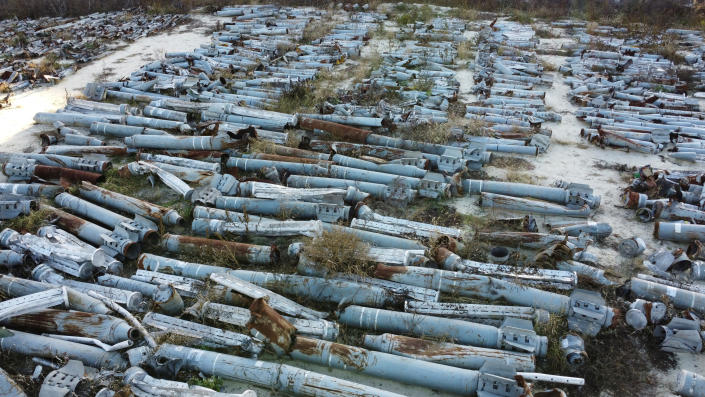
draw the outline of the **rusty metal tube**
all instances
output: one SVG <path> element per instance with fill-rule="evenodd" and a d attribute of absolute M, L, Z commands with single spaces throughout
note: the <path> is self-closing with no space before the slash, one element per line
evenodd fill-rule
<path fill-rule="evenodd" d="M 140 244 L 118 235 L 100 226 L 76 216 L 50 206 L 41 205 L 40 209 L 46 209 L 51 213 L 53 222 L 60 227 L 86 241 L 98 246 L 109 246 L 109 250 L 119 253 L 128 259 L 136 259 L 141 250 Z M 108 237 L 107 240 L 104 236 Z"/>
<path fill-rule="evenodd" d="M 279 252 L 274 245 L 270 246 L 256 245 L 218 239 L 203 238 L 183 235 L 166 234 L 162 236 L 162 247 L 170 252 L 199 251 L 209 248 L 230 256 L 234 259 L 233 264 L 240 262 L 255 264 L 273 264 L 278 263 L 279 257 Z"/>
<path fill-rule="evenodd" d="M 299 124 L 301 128 L 308 130 L 319 130 L 327 132 L 339 139 L 361 143 L 366 143 L 367 136 L 372 133 L 371 131 L 358 128 L 333 122 L 309 118 L 302 118 Z"/>
<path fill-rule="evenodd" d="M 3 323 L 11 328 L 22 329 L 40 333 L 54 333 L 94 338 L 109 344 L 114 344 L 129 340 L 136 340 L 139 336 L 138 331 L 122 319 L 108 315 L 88 313 L 77 311 L 67 311 L 51 309 L 36 312 L 13 317 Z"/>
<path fill-rule="evenodd" d="M 157 222 L 161 221 L 168 225 L 178 225 L 183 226 L 185 222 L 183 218 L 177 211 L 141 200 L 130 196 L 125 195 L 105 189 L 84 181 L 80 187 L 79 194 L 85 198 L 113 208 L 125 212 L 146 217 Z"/>
<path fill-rule="evenodd" d="M 484 207 L 499 208 L 509 210 L 526 212 L 549 215 L 556 215 L 578 217 L 588 217 L 591 213 L 591 209 L 587 204 L 578 209 L 573 209 L 551 203 L 490 193 L 483 193 L 481 195 L 480 204 Z"/>
<path fill-rule="evenodd" d="M 386 333 L 381 335 L 374 335 L 364 334 L 364 347 L 387 353 L 450 366 L 468 369 L 480 369 L 487 361 L 498 361 L 503 362 L 519 371 L 535 371 L 535 360 L 532 354 L 468 346 L 444 342 L 431 341 L 405 336 Z"/>
<path fill-rule="evenodd" d="M 400 356 L 332 342 L 298 336 L 295 341 L 289 354 L 293 359 L 361 373 L 381 378 L 393 380 L 407 384 L 416 385 L 440 391 L 462 395 L 471 395 L 476 392 L 478 383 L 478 372 L 470 370 L 447 366 Z"/>

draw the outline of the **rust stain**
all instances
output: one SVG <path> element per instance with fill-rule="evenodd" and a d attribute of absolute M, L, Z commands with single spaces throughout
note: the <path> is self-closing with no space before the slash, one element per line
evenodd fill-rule
<path fill-rule="evenodd" d="M 384 279 L 390 280 L 397 274 L 403 274 L 407 272 L 406 267 L 402 266 L 389 266 L 382 264 L 377 264 L 374 273 L 374 277 Z"/>
<path fill-rule="evenodd" d="M 277 345 L 286 352 L 290 352 L 293 346 L 293 342 L 295 337 L 296 328 L 273 309 L 269 306 L 263 298 L 259 298 L 254 300 L 249 309 L 251 313 L 251 317 L 247 325 L 247 329 L 255 329 L 265 336 L 271 343 Z"/>
<path fill-rule="evenodd" d="M 249 255 L 256 254 L 257 251 L 266 247 L 248 244 L 231 241 L 181 235 L 175 235 L 165 234 L 164 239 L 174 237 L 179 241 L 179 245 L 188 250 L 202 250 L 204 246 L 215 249 L 226 250 L 234 256 L 239 261 L 249 262 Z M 270 248 L 272 251 L 270 258 L 275 264 L 279 257 L 277 247 L 273 245 Z"/>
<path fill-rule="evenodd" d="M 354 368 L 358 370 L 362 370 L 367 367 L 367 352 L 363 349 L 336 343 L 330 343 L 329 353 L 337 357 L 347 367 Z"/>
<path fill-rule="evenodd" d="M 61 179 L 76 183 L 86 180 L 92 183 L 97 183 L 103 180 L 103 175 L 97 173 L 66 168 L 40 165 L 36 165 L 34 169 L 34 176 L 43 179 L 52 180 Z"/>
<path fill-rule="evenodd" d="M 121 320 L 110 316 L 90 313 L 58 310 L 54 309 L 45 309 L 45 310 L 13 317 L 7 320 L 6 324 L 14 328 L 39 332 L 53 332 L 70 335 L 89 336 L 95 336 L 95 333 L 89 331 L 102 325 Z M 128 336 L 133 337 L 137 335 L 133 332 L 128 332 Z"/>
<path fill-rule="evenodd" d="M 319 129 L 330 133 L 336 137 L 336 138 L 348 140 L 361 143 L 365 143 L 367 138 L 371 131 L 357 128 L 337 123 L 314 119 L 305 118 L 300 121 L 300 127 L 308 130 Z"/>
<path fill-rule="evenodd" d="M 315 159 L 298 157 L 287 156 L 275 154 L 257 153 L 251 155 L 252 158 L 259 159 L 263 159 L 267 160 L 288 162 L 312 164 L 329 165 L 334 163 L 332 161 Z"/>
<path fill-rule="evenodd" d="M 64 229 L 72 233 L 77 233 L 83 225 L 84 225 L 88 222 L 83 219 L 59 209 L 53 207 L 47 206 L 42 206 L 42 209 L 46 209 L 51 212 L 51 214 L 55 218 L 51 220 Z"/>
<path fill-rule="evenodd" d="M 322 354 L 323 350 L 318 341 L 316 340 L 298 336 L 296 340 L 292 350 L 298 350 L 301 354 L 309 356 L 317 356 Z"/>

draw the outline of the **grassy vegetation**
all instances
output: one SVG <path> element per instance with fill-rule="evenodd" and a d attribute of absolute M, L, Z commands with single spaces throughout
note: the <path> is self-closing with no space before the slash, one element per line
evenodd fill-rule
<path fill-rule="evenodd" d="M 48 225 L 50 221 L 48 221 L 50 212 L 44 209 L 39 209 L 41 210 L 33 211 L 28 215 L 20 216 L 10 220 L 4 221 L 2 223 L 2 228 L 10 228 L 22 234 L 27 233 L 35 234 L 40 227 Z"/>
<path fill-rule="evenodd" d="M 516 170 L 532 170 L 536 168 L 533 163 L 523 158 L 519 157 L 509 156 L 505 156 L 494 154 L 491 159 L 489 165 L 496 167 L 501 168 Z"/>
<path fill-rule="evenodd" d="M 205 377 L 207 378 L 202 378 L 198 376 L 194 376 L 188 380 L 188 385 L 194 385 L 204 387 L 218 391 L 222 388 L 223 384 L 223 380 L 219 377 L 215 376 Z"/>
<path fill-rule="evenodd" d="M 460 60 L 469 59 L 473 57 L 474 55 L 473 48 L 475 47 L 471 41 L 467 40 L 462 42 L 458 45 L 457 52 L 457 58 Z"/>
<path fill-rule="evenodd" d="M 399 26 L 403 26 L 414 23 L 418 21 L 427 23 L 437 15 L 428 4 L 420 5 L 422 6 L 411 5 L 404 3 L 398 3 L 394 9 L 396 16 L 395 21 Z"/>
<path fill-rule="evenodd" d="M 454 123 L 440 123 L 422 124 L 405 131 L 401 134 L 404 138 L 424 142 L 436 144 L 446 144 L 451 138 L 451 128 Z"/>
<path fill-rule="evenodd" d="M 302 37 L 299 43 L 305 44 L 309 44 L 316 40 L 320 39 L 330 33 L 334 25 L 332 22 L 315 21 L 312 23 L 307 24 L 303 31 Z M 329 18 L 329 16 L 324 16 L 324 19 Z"/>
<path fill-rule="evenodd" d="M 122 175 L 118 168 L 112 168 L 104 173 L 105 178 L 104 182 L 99 184 L 102 187 L 109 190 L 126 195 L 135 197 L 141 190 L 152 187 L 148 181 L 146 176 L 141 176 L 133 175 L 128 172 Z"/>
<path fill-rule="evenodd" d="M 331 272 L 339 272 L 351 274 L 366 274 L 368 262 L 365 258 L 370 247 L 355 235 L 341 230 L 334 230 L 332 231 L 323 231 L 320 236 L 314 238 L 304 245 L 303 252 L 307 258 L 325 267 Z"/>
<path fill-rule="evenodd" d="M 536 184 L 535 177 L 528 173 L 515 170 L 509 170 L 506 175 L 506 181 L 510 182 L 519 183 L 532 184 Z"/>

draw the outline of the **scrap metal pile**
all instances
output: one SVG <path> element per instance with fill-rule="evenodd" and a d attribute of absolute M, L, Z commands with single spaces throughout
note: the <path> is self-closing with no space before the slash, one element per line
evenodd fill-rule
<path fill-rule="evenodd" d="M 694 88 L 679 80 L 674 63 L 660 55 L 646 53 L 633 46 L 621 46 L 612 51 L 592 50 L 583 48 L 577 49 L 574 57 L 568 59 L 560 70 L 570 76 L 565 79 L 571 85 L 570 98 L 583 106 L 576 111 L 576 116 L 586 121 L 591 126 L 580 131 L 581 136 L 596 144 L 618 147 L 645 153 L 655 154 L 667 149 L 670 158 L 702 162 L 705 145 L 705 114 L 700 111 L 697 99 L 685 96 L 686 90 Z"/>
<path fill-rule="evenodd" d="M 559 340 L 561 353 L 572 366 L 586 362 L 584 336 L 591 337 L 619 323 L 619 309 L 609 306 L 599 292 L 576 288 L 579 279 L 601 286 L 613 284 L 587 247 L 612 233 L 608 224 L 571 220 L 551 221 L 547 233 L 539 233 L 533 216 L 496 220 L 500 230 L 477 232 L 476 239 L 497 244 L 486 263 L 462 258 L 468 240 L 465 230 L 386 215 L 383 203 L 401 207 L 428 198 L 479 194 L 484 208 L 587 219 L 600 204 L 600 198 L 588 185 L 560 182 L 551 187 L 465 178 L 466 169 L 478 169 L 490 159 L 484 141 L 464 147 L 389 137 L 394 126 L 447 120 L 446 107 L 458 94 L 450 68 L 456 49 L 443 41 L 428 47 L 409 42 L 399 53 L 386 53 L 384 63 L 361 87 L 395 87 L 414 104 L 411 114 L 390 105 L 383 114 L 350 105 L 323 105 L 321 114 L 288 114 L 267 110 L 292 89 L 351 57 L 358 56 L 367 36 L 385 16 L 372 12 L 340 12 L 331 31 L 309 42 L 303 41 L 307 27 L 331 16 L 317 9 L 264 6 L 227 7 L 218 14 L 234 18 L 205 47 L 167 55 L 165 60 L 143 66 L 124 81 L 88 84 L 85 99 L 72 99 L 61 112 L 36 114 L 35 121 L 46 126 L 42 153 L 0 153 L 8 183 L 0 184 L 0 219 L 41 215 L 47 222 L 33 232 L 5 228 L 0 233 L 0 263 L 10 271 L 0 278 L 0 352 L 31 359 L 40 396 L 67 395 L 88 379 L 99 397 L 118 395 L 117 384 L 137 395 L 256 396 L 252 390 L 230 395 L 182 382 L 186 372 L 235 381 L 289 395 L 318 396 L 401 396 L 383 388 L 299 368 L 312 363 L 451 394 L 508 397 L 566 395 L 562 390 L 534 391 L 534 384 L 584 385 L 584 379 L 537 372 L 537 361 L 547 357 L 550 341 L 533 328 L 555 317 L 572 331 Z M 496 31 L 487 30 L 487 51 L 481 56 L 489 98 L 499 98 L 508 120 L 548 120 L 542 100 L 517 98 L 516 92 L 534 92 L 524 79 L 549 83 L 515 36 L 500 58 L 496 53 L 514 25 L 495 24 Z M 367 271 L 354 272 L 315 255 L 313 246 L 333 237 L 342 250 L 349 240 L 361 242 L 345 261 L 364 261 Z M 453 19 L 437 19 L 429 26 L 414 26 L 414 34 L 432 42 L 454 38 L 464 27 Z M 671 346 L 692 342 L 692 315 L 662 329 Z M 0 390 L 13 397 L 25 395 L 12 376 L 0 370 Z M 493 128 L 511 124 L 525 138 L 545 136 L 540 127 L 490 121 Z M 634 301 L 631 317 L 655 316 L 650 302 Z M 431 79 L 431 92 L 401 89 L 419 79 Z M 516 247 L 536 250 L 534 258 L 517 260 L 512 254 Z M 632 291 L 643 299 L 658 300 L 660 296 L 640 291 L 632 280 Z M 683 374 L 684 387 L 703 381 L 694 374 Z M 482 300 L 483 304 L 460 303 L 458 297 Z M 356 337 L 351 328 L 370 333 Z"/>
<path fill-rule="evenodd" d="M 153 15 L 135 10 L 124 10 L 115 12 L 97 13 L 75 18 L 45 18 L 24 20 L 10 19 L 0 21 L 0 89 L 0 93 L 14 92 L 39 85 L 54 82 L 72 73 L 79 64 L 89 62 L 103 56 L 109 50 L 111 45 L 118 41 L 132 41 L 159 31 L 172 28 L 187 21 L 188 17 L 181 15 Z"/>
<path fill-rule="evenodd" d="M 502 21 L 495 21 L 480 31 L 478 39 L 478 49 L 474 65 L 474 79 L 477 84 L 472 89 L 479 96 L 480 102 L 466 106 L 465 117 L 480 122 L 483 126 L 483 133 L 489 137 L 481 139 L 488 143 L 488 150 L 529 155 L 536 155 L 547 150 L 550 143 L 551 129 L 542 128 L 542 123 L 562 120 L 560 115 L 545 108 L 545 92 L 537 87 L 551 87 L 553 78 L 544 75 L 543 66 L 538 63 L 535 48 L 538 41 L 531 27 L 512 22 Z"/>
<path fill-rule="evenodd" d="M 628 287 L 634 297 L 638 298 L 631 305 L 625 316 L 626 322 L 636 330 L 651 328 L 663 351 L 697 353 L 702 352 L 703 336 L 699 314 L 705 312 L 705 290 L 699 282 L 705 279 L 705 196 L 703 192 L 704 175 L 702 171 L 680 171 L 658 170 L 645 166 L 640 169 L 636 178 L 624 192 L 623 199 L 626 208 L 635 209 L 637 217 L 645 222 L 654 221 L 654 238 L 677 242 L 681 247 L 657 250 L 644 259 L 645 273 L 639 273 L 629 281 Z M 675 391 L 682 396 L 700 396 L 705 391 L 702 386 L 702 376 L 683 370 L 679 375 Z M 629 257 L 638 255 L 646 248 L 642 239 L 624 240 L 620 246 L 622 254 Z M 669 309 L 670 305 L 679 311 L 672 313 Z M 671 320 L 666 323 L 670 314 Z"/>
<path fill-rule="evenodd" d="M 382 53 L 382 61 L 380 66 L 371 72 L 370 77 L 357 84 L 355 89 L 362 93 L 392 93 L 399 98 L 391 103 L 383 102 L 376 106 L 359 106 L 339 105 L 334 107 L 334 113 L 356 115 L 375 114 L 388 119 L 401 129 L 427 124 L 448 122 L 448 110 L 450 103 L 457 100 L 459 85 L 454 76 L 453 64 L 457 54 L 458 41 L 464 40 L 462 34 L 465 30 L 465 21 L 451 18 L 435 18 L 427 24 L 417 22 L 401 27 L 396 36 L 400 41 L 400 45 Z"/>

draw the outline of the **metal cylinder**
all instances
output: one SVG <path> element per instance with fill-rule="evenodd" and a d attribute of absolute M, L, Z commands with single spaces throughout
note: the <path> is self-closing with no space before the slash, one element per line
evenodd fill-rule
<path fill-rule="evenodd" d="M 480 369 L 487 361 L 497 361 L 505 363 L 518 371 L 535 371 L 534 357 L 532 354 L 475 347 L 444 342 L 431 341 L 387 333 L 380 335 L 365 335 L 363 343 L 365 347 L 379 351 L 455 367 L 470 369 Z"/>
<path fill-rule="evenodd" d="M 135 340 L 139 338 L 139 332 L 122 319 L 107 315 L 88 313 L 77 311 L 68 311 L 48 309 L 13 317 L 4 322 L 8 327 L 44 333 L 54 333 L 94 338 L 109 344 L 116 344 L 128 340 Z"/>
<path fill-rule="evenodd" d="M 71 195 L 67 193 L 61 193 L 55 198 L 55 202 L 59 205 L 70 209 L 78 215 L 87 217 L 103 224 L 114 227 L 123 224 L 128 224 L 137 229 L 140 241 L 144 241 L 152 245 L 156 244 L 159 240 L 159 236 L 157 231 L 137 224 L 128 218 L 108 210 L 82 199 Z"/>
<path fill-rule="evenodd" d="M 653 233 L 655 237 L 661 240 L 665 240 L 681 242 L 690 242 L 697 240 L 705 242 L 705 225 L 680 223 L 676 222 L 672 223 L 668 222 L 655 222 L 654 227 L 654 231 Z"/>
<path fill-rule="evenodd" d="M 143 216 L 158 222 L 161 221 L 168 225 L 184 225 L 184 220 L 178 212 L 172 209 L 153 204 L 142 200 L 105 189 L 94 185 L 88 182 L 83 182 L 78 193 L 86 199 L 100 203 L 124 212 L 130 213 Z"/>
<path fill-rule="evenodd" d="M 24 296 L 29 294 L 44 291 L 55 287 L 50 284 L 4 275 L 0 275 L 0 291 L 12 297 Z M 100 314 L 110 313 L 110 309 L 98 300 L 71 288 L 66 288 L 69 304 L 69 308 L 73 310 L 81 311 Z"/>
<path fill-rule="evenodd" d="M 127 362 L 124 360 L 119 352 L 106 352 L 100 348 L 83 344 L 11 330 L 13 335 L 0 338 L 0 350 L 7 353 L 24 354 L 22 355 L 53 359 L 57 357 L 66 357 L 77 360 L 82 361 L 85 365 L 96 368 L 102 368 L 118 370 L 124 370 L 127 366 Z"/>
<path fill-rule="evenodd" d="M 157 361 L 181 360 L 188 369 L 200 371 L 207 375 L 220 377 L 226 379 L 245 382 L 291 394 L 315 397 L 333 397 L 340 396 L 363 397 L 401 397 L 401 395 L 367 386 L 300 369 L 292 366 L 267 362 L 169 344 L 161 344 L 156 353 Z"/>
<path fill-rule="evenodd" d="M 321 340 L 297 337 L 289 354 L 294 359 L 341 369 L 354 371 L 369 375 L 401 382 L 407 384 L 422 386 L 441 391 L 462 395 L 474 394 L 477 389 L 478 379 L 478 372 L 470 370 L 451 367 L 409 358 Z"/>
<path fill-rule="evenodd" d="M 217 251 L 222 251 L 222 254 L 232 256 L 235 262 L 240 262 L 256 264 L 274 264 L 278 262 L 279 258 L 279 252 L 275 245 L 269 246 L 255 245 L 236 242 L 219 239 L 212 239 L 182 235 L 166 234 L 162 238 L 162 247 L 171 252 L 177 252 L 190 251 L 195 252 L 210 248 Z"/>
<path fill-rule="evenodd" d="M 554 293 L 520 285 L 507 281 L 480 275 L 474 275 L 470 278 L 459 272 L 446 271 L 435 269 L 412 267 L 399 267 L 378 265 L 375 273 L 376 277 L 407 284 L 436 289 L 452 294 L 456 293 L 465 296 L 492 299 L 498 299 L 502 298 L 514 304 L 525 306 L 530 306 L 546 310 L 552 313 L 568 314 L 570 298 L 566 296 Z"/>
<path fill-rule="evenodd" d="M 686 309 L 692 309 L 698 311 L 705 311 L 705 294 L 687 290 L 676 287 L 661 284 L 638 278 L 631 278 L 631 292 L 636 296 L 643 299 L 653 301 L 658 301 L 665 295 L 673 305 L 679 308 Z"/>
<path fill-rule="evenodd" d="M 705 397 L 705 377 L 701 375 L 685 370 L 681 370 L 677 377 L 674 391 L 678 394 L 685 397 Z"/>

